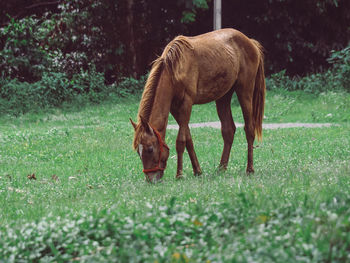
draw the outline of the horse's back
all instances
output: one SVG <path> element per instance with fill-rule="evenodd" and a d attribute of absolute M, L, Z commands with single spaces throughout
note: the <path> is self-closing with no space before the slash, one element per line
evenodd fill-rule
<path fill-rule="evenodd" d="M 188 37 L 180 36 L 176 38 L 169 44 L 167 49 L 170 50 L 174 43 L 187 43 L 187 48 L 183 48 L 182 60 L 181 67 L 178 67 L 177 74 L 180 85 L 185 88 L 185 92 L 192 97 L 194 104 L 202 104 L 218 99 L 227 93 L 233 86 L 237 80 L 238 76 L 242 70 L 244 71 L 249 61 L 257 61 L 257 49 L 254 43 L 242 33 L 234 29 L 222 29 L 192 37 Z"/>
<path fill-rule="evenodd" d="M 222 29 L 194 37 L 189 38 L 190 42 L 193 46 L 194 54 L 193 59 L 198 68 L 198 79 L 196 87 L 196 94 L 195 103 L 198 104 L 206 103 L 218 99 L 227 93 L 233 86 L 237 80 L 238 76 L 247 62 L 255 51 L 250 39 L 240 32 L 233 29 Z"/>

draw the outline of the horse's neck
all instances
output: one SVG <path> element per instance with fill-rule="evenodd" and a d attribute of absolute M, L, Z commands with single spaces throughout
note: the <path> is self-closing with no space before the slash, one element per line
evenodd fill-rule
<path fill-rule="evenodd" d="M 169 75 L 163 73 L 160 79 L 157 88 L 149 121 L 150 125 L 159 131 L 164 140 L 171 104 L 173 96 L 173 91 Z"/>

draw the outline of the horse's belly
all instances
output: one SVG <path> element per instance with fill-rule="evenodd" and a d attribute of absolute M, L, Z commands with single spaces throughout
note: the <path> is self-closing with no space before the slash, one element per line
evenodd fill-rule
<path fill-rule="evenodd" d="M 195 101 L 195 104 L 202 104 L 207 103 L 213 101 L 215 101 L 225 95 L 232 87 L 234 83 L 234 76 L 229 76 L 227 72 L 220 72 L 216 74 L 215 74 L 210 78 L 206 79 L 205 81 L 201 80 L 198 83 Z"/>

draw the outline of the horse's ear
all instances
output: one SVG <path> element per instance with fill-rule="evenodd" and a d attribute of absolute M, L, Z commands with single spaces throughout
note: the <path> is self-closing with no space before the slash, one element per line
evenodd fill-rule
<path fill-rule="evenodd" d="M 144 128 L 146 132 L 152 135 L 154 135 L 153 129 L 151 127 L 147 121 L 141 116 L 140 118 L 141 120 L 141 124 Z"/>
<path fill-rule="evenodd" d="M 137 124 L 133 122 L 131 118 L 129 118 L 130 121 L 134 129 L 135 130 L 136 130 Z"/>

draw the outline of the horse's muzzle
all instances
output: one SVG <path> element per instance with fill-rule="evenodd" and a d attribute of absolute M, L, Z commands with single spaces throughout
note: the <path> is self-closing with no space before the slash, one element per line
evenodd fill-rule
<path fill-rule="evenodd" d="M 157 171 L 155 172 L 149 172 L 145 173 L 146 181 L 150 183 L 155 183 L 160 182 L 163 176 L 164 171 Z"/>

